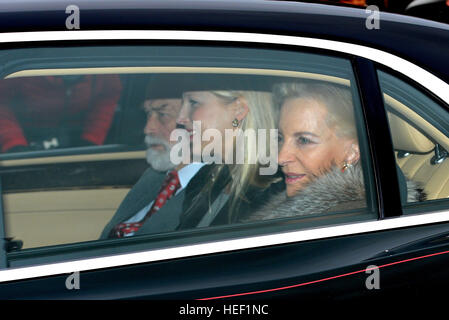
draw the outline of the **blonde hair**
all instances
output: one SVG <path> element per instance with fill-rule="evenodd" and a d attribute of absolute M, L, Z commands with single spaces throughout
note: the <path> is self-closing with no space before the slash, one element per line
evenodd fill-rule
<path fill-rule="evenodd" d="M 228 189 L 231 201 L 228 217 L 229 222 L 232 222 L 234 215 L 238 210 L 239 204 L 241 200 L 245 200 L 244 196 L 249 186 L 252 185 L 263 188 L 269 186 L 273 181 L 272 176 L 260 176 L 259 171 L 261 166 L 259 162 L 257 149 L 258 143 L 258 133 L 254 136 L 250 135 L 245 135 L 244 142 L 245 149 L 244 156 L 244 163 L 229 165 L 231 180 L 228 185 Z M 243 132 L 248 129 L 253 129 L 257 133 L 259 129 L 267 129 L 266 146 L 266 150 L 270 155 L 270 142 L 269 137 L 270 129 L 276 129 L 277 119 L 277 113 L 272 100 L 272 96 L 270 92 L 252 91 L 209 91 L 213 94 L 228 104 L 239 98 L 243 98 L 247 103 L 249 111 L 245 118 L 241 121 L 240 126 Z M 216 165 L 214 174 L 217 176 L 226 165 Z M 205 187 L 210 195 L 214 182 L 209 182 Z"/>
<path fill-rule="evenodd" d="M 335 128 L 338 136 L 343 137 L 352 138 L 357 140 L 357 132 L 355 124 L 355 119 L 351 93 L 348 88 L 338 85 L 327 83 L 300 82 L 279 83 L 275 86 L 273 92 L 273 100 L 280 109 L 286 100 L 297 98 L 314 99 L 324 104 L 328 112 L 326 122 L 329 128 Z"/>

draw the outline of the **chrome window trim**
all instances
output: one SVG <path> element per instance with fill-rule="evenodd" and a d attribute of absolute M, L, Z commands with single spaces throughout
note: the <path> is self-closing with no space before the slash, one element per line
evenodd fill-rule
<path fill-rule="evenodd" d="M 405 216 L 377 221 L 373 221 L 295 231 L 204 243 L 109 256 L 48 264 L 29 267 L 13 268 L 0 271 L 0 282 L 10 281 L 99 269 L 203 255 L 289 243 L 387 230 L 392 229 L 425 225 L 434 223 L 449 222 L 449 211 L 438 211 L 438 212 Z M 345 42 L 313 38 L 251 33 L 195 31 L 135 30 L 102 30 L 98 31 L 55 31 L 4 33 L 0 34 L 0 43 L 47 41 L 80 40 L 175 40 L 229 41 L 249 43 L 280 44 L 324 49 L 363 57 L 379 63 L 399 72 L 416 81 L 447 103 L 449 103 L 449 85 L 431 73 L 416 65 L 392 54 L 373 48 Z"/>

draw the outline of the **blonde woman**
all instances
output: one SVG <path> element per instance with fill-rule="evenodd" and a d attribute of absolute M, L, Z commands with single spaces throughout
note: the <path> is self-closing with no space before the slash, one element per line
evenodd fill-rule
<path fill-rule="evenodd" d="M 214 162 L 195 176 L 189 184 L 179 229 L 199 227 L 235 222 L 249 208 L 257 204 L 257 199 L 268 186 L 274 181 L 277 165 L 274 156 L 274 170 L 271 175 L 262 175 L 261 154 L 257 148 L 263 145 L 266 150 L 265 154 L 270 154 L 270 136 L 275 139 L 272 134 L 276 123 L 276 115 L 272 102 L 271 94 L 266 91 L 260 91 L 256 81 L 245 81 L 236 76 L 234 80 L 212 79 L 202 82 L 203 91 L 197 82 L 195 90 L 184 92 L 182 106 L 177 122 L 187 130 L 192 136 L 192 157 L 204 160 L 205 151 L 212 142 L 207 140 L 195 144 L 195 135 L 203 136 L 211 129 L 218 133 L 213 139 L 223 139 L 217 144 L 223 147 L 212 150 Z M 256 134 L 245 134 L 243 140 L 239 140 L 236 136 L 228 133 L 238 131 L 245 133 L 251 131 Z M 242 87 L 246 90 L 213 90 L 217 88 L 238 88 Z M 237 156 L 240 147 L 243 155 L 243 161 L 237 161 Z M 261 137 L 260 132 L 265 135 L 264 141 L 260 141 Z M 195 123 L 200 123 L 202 128 L 195 127 Z M 257 90 L 247 90 L 253 88 Z"/>

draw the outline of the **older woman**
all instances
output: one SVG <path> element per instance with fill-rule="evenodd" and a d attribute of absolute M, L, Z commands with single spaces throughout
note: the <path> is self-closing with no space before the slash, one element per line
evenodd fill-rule
<path fill-rule="evenodd" d="M 246 220 L 259 220 L 302 215 L 315 214 L 366 207 L 364 185 L 351 93 L 347 88 L 331 84 L 308 82 L 294 82 L 277 85 L 274 91 L 274 99 L 281 108 L 279 126 L 279 150 L 278 163 L 282 170 L 286 187 L 285 192 L 277 194 L 270 198 L 266 207 L 252 214 Z M 407 182 L 409 199 L 419 199 L 420 195 L 418 189 L 411 182 Z"/>
<path fill-rule="evenodd" d="M 273 176 L 261 176 L 259 170 L 261 166 L 258 152 L 255 147 L 259 145 L 258 129 L 274 129 L 276 125 L 275 111 L 273 107 L 271 93 L 267 91 L 261 91 L 256 79 L 247 79 L 237 76 L 228 77 L 220 76 L 213 78 L 202 76 L 198 82 L 194 84 L 195 90 L 184 92 L 183 97 L 183 103 L 178 118 L 178 124 L 184 127 L 192 136 L 192 157 L 204 161 L 205 151 L 212 142 L 207 139 L 198 139 L 199 143 L 195 143 L 195 135 L 205 138 L 207 130 L 213 129 L 219 134 L 212 139 L 221 139 L 219 145 L 223 147 L 214 149 L 213 159 L 219 160 L 208 166 L 208 170 L 202 170 L 189 184 L 180 225 L 178 229 L 208 226 L 233 222 L 245 208 L 250 208 L 256 196 L 269 185 Z M 237 144 L 235 135 L 226 134 L 226 131 L 238 131 L 244 132 L 250 129 L 255 131 L 256 135 L 246 135 L 243 141 L 243 152 L 244 158 L 242 163 L 238 163 L 236 158 L 237 148 L 242 146 Z M 195 131 L 194 122 L 201 123 L 200 132 Z"/>

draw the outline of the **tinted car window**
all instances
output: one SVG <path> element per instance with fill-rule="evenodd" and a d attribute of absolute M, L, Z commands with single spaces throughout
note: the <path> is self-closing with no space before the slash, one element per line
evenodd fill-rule
<path fill-rule="evenodd" d="M 212 47 L 137 46 L 130 47 L 89 47 L 10 50 L 23 60 L 19 63 L 9 56 L 0 86 L 0 121 L 15 129 L 3 132 L 1 169 L 6 237 L 24 243 L 10 250 L 8 256 L 11 266 L 101 255 L 209 240 L 270 233 L 277 231 L 313 228 L 377 218 L 370 165 L 361 109 L 351 65 L 348 59 L 326 55 L 277 50 Z M 47 63 L 39 61 L 39 69 L 35 59 L 42 55 L 49 59 Z M 77 54 L 77 60 L 68 65 L 67 60 Z"/>
<path fill-rule="evenodd" d="M 409 200 L 404 206 L 405 212 L 415 212 L 423 208 L 436 208 L 432 206 L 444 205 L 446 199 L 449 195 L 449 188 L 448 183 L 449 171 L 447 158 L 449 149 L 448 130 L 448 117 L 447 110 L 444 104 L 433 99 L 416 87 L 395 76 L 383 71 L 378 71 L 379 78 L 385 102 L 397 163 L 405 177 L 403 183 L 407 184 Z"/>

